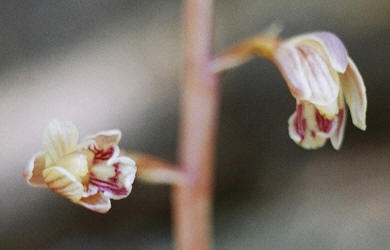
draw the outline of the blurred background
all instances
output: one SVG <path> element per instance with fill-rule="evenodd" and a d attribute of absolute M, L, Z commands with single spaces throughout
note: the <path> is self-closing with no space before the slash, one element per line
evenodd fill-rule
<path fill-rule="evenodd" d="M 124 133 L 120 146 L 129 150 L 147 152 L 175 162 L 182 62 L 181 1 L 147 0 L 116 1 L 100 0 L 18 1 L 2 0 L 0 11 L 0 135 L 1 139 L 0 210 L 0 249 L 173 249 L 172 241 L 168 187 L 147 185 L 136 182 L 128 199 L 113 202 L 112 210 L 106 215 L 96 214 L 71 203 L 46 189 L 29 188 L 22 176 L 22 171 L 32 154 L 42 149 L 41 140 L 43 130 L 52 118 L 74 121 L 83 136 L 105 129 L 118 128 Z M 313 30 L 328 30 L 338 34 L 345 43 L 365 79 L 368 97 L 368 130 L 364 133 L 353 127 L 349 118 L 343 148 L 337 152 L 329 144 L 317 151 L 304 151 L 288 137 L 287 120 L 294 110 L 295 103 L 277 69 L 267 61 L 256 59 L 223 75 L 220 122 L 218 140 L 215 215 L 215 249 L 297 249 L 390 249 L 390 83 L 390 2 L 386 0 L 315 1 L 311 0 L 216 0 L 216 29 L 215 50 L 220 52 L 240 40 L 262 31 L 275 20 L 285 24 L 284 37 Z"/>

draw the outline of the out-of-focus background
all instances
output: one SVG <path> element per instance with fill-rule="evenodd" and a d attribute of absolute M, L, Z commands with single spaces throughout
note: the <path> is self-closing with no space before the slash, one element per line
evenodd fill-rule
<path fill-rule="evenodd" d="M 22 176 L 22 169 L 33 153 L 42 149 L 41 140 L 42 132 L 52 118 L 71 120 L 79 127 L 81 136 L 116 127 L 123 131 L 122 148 L 150 153 L 174 161 L 176 154 L 182 52 L 181 1 L 148 0 L 114 1 L 102 0 L 20 1 L 2 0 L 0 11 L 0 159 L 0 249 L 172 249 L 168 187 L 150 186 L 136 182 L 132 193 L 127 199 L 113 202 L 113 209 L 106 215 L 96 214 L 69 202 L 46 189 L 29 188 Z M 368 131 L 362 132 L 352 126 L 349 118 L 343 148 L 336 153 L 329 144 L 318 151 L 306 151 L 300 148 L 288 137 L 287 120 L 295 105 L 280 74 L 270 62 L 256 59 L 223 75 L 222 100 L 218 141 L 215 216 L 215 249 L 227 250 L 282 249 L 390 249 L 390 62 L 390 2 L 386 0 L 369 1 L 365 0 L 326 1 L 300 0 L 216 0 L 216 51 L 220 52 L 241 39 L 259 33 L 275 20 L 285 24 L 284 36 L 315 30 L 328 30 L 338 34 L 345 43 L 365 79 L 368 97 Z"/>

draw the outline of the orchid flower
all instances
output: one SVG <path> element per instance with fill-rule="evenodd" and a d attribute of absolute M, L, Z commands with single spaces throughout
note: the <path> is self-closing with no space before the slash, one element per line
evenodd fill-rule
<path fill-rule="evenodd" d="M 44 132 L 43 139 L 44 152 L 36 153 L 29 162 L 24 171 L 24 177 L 29 184 L 36 187 L 47 187 L 56 193 L 65 197 L 73 202 L 96 212 L 105 213 L 111 208 L 111 204 L 110 199 L 121 199 L 126 197 L 130 194 L 136 171 L 135 162 L 127 157 L 119 156 L 119 150 L 118 143 L 121 137 L 121 132 L 118 130 L 113 130 L 103 131 L 91 136 L 86 137 L 81 143 L 77 144 L 79 136 L 77 128 L 70 122 L 61 122 L 57 120 L 52 120 Z"/>
<path fill-rule="evenodd" d="M 354 125 L 362 130 L 366 130 L 366 114 L 367 104 L 365 84 L 358 70 L 340 39 L 332 33 L 326 32 L 313 32 L 288 39 L 279 43 L 275 50 L 273 59 L 284 77 L 291 92 L 297 101 L 296 110 L 289 120 L 289 135 L 296 143 L 307 149 L 313 149 L 323 146 L 329 137 L 335 150 L 340 148 L 343 138 L 347 113 L 344 99 L 349 107 Z"/>
<path fill-rule="evenodd" d="M 280 29 L 270 28 L 263 34 L 245 40 L 223 53 L 213 61 L 211 67 L 214 72 L 219 72 L 242 64 L 255 56 L 260 56 L 275 63 L 283 75 L 292 94 L 296 100 L 296 112 L 289 118 L 289 135 L 297 144 L 307 149 L 314 149 L 323 146 L 329 137 L 334 148 L 339 150 L 343 139 L 347 113 L 345 101 L 349 107 L 354 125 L 362 130 L 366 130 L 366 116 L 367 102 L 365 85 L 357 67 L 349 56 L 345 47 L 339 38 L 330 32 L 313 32 L 297 36 L 284 40 L 278 37 Z"/>

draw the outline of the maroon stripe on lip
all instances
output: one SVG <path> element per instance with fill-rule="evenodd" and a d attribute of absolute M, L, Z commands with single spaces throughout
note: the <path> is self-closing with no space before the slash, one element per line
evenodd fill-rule
<path fill-rule="evenodd" d="M 95 164 L 99 162 L 100 161 L 106 161 L 110 159 L 113 155 L 114 153 L 114 149 L 115 148 L 111 147 L 105 150 L 103 149 L 99 149 L 94 145 L 92 145 L 87 148 L 94 154 L 93 164 Z"/>
<path fill-rule="evenodd" d="M 331 130 L 333 126 L 333 120 L 327 118 L 320 114 L 320 112 L 316 109 L 315 117 L 317 125 L 320 131 L 327 133 L 329 133 Z"/>
<path fill-rule="evenodd" d="M 303 104 L 298 104 L 296 110 L 296 116 L 294 120 L 294 126 L 296 133 L 300 136 L 301 140 L 301 142 L 304 140 L 305 136 L 306 126 L 307 128 L 306 120 L 303 116 L 303 108 L 304 108 Z"/>
<path fill-rule="evenodd" d="M 116 195 L 125 195 L 129 192 L 128 191 L 125 187 L 118 187 L 112 184 L 107 184 L 98 180 L 91 180 L 90 183 L 94 185 L 101 191 L 109 191 Z"/>

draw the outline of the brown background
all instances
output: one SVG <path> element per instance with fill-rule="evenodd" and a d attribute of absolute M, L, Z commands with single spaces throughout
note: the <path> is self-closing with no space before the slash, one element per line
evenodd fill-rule
<path fill-rule="evenodd" d="M 52 118 L 71 120 L 78 126 L 83 136 L 103 129 L 118 128 L 123 132 L 122 147 L 131 150 L 148 152 L 175 161 L 181 62 L 181 1 L 150 0 L 146 1 L 69 1 L 1 1 L 0 16 L 0 159 L 0 249 L 172 249 L 168 188 L 135 183 L 133 191 L 128 199 L 113 202 L 113 209 L 106 215 L 95 214 L 73 204 L 47 190 L 30 188 L 22 177 L 22 170 L 31 155 L 42 148 L 41 141 L 42 131 Z M 390 15 L 389 0 L 306 1 L 292 0 L 219 0 L 216 5 L 216 32 L 215 47 L 219 52 L 238 41 L 261 31 L 274 21 L 285 23 L 284 37 L 313 30 L 329 30 L 339 35 L 348 47 L 350 55 L 356 62 L 366 82 L 368 98 L 368 130 L 364 133 L 354 128 L 349 120 L 343 147 L 338 153 L 329 146 L 316 151 L 304 151 L 288 138 L 287 119 L 294 109 L 294 103 L 280 74 L 269 62 L 257 59 L 224 74 L 218 144 L 215 222 L 215 249 L 354 249 L 390 249 L 390 143 L 389 139 L 390 111 Z"/>

